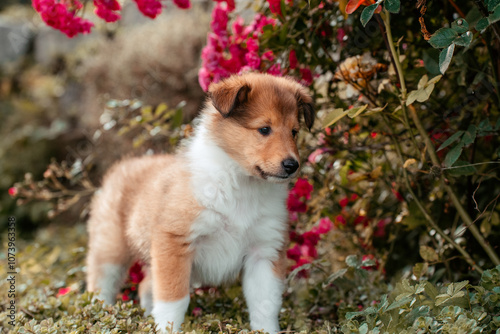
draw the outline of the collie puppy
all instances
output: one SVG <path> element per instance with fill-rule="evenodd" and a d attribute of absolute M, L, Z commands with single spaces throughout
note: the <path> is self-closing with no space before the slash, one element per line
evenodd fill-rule
<path fill-rule="evenodd" d="M 314 120 L 314 114 L 311 97 L 305 88 L 292 79 L 254 73 L 233 76 L 210 86 L 207 103 L 196 121 L 194 134 L 176 155 L 157 155 L 123 160 L 112 167 L 105 176 L 102 188 L 93 198 L 88 229 L 90 238 L 87 262 L 87 286 L 89 291 L 99 292 L 98 298 L 110 304 L 114 302 L 131 262 L 138 259 L 145 263 L 146 275 L 139 288 L 141 306 L 152 315 L 161 330 L 179 331 L 190 301 L 190 286 L 217 285 L 234 280 L 241 274 L 244 295 L 247 303 L 252 329 L 275 333 L 280 330 L 278 319 L 281 306 L 286 271 L 285 256 L 288 222 L 286 203 L 288 182 L 295 177 L 299 169 L 299 159 L 296 138 L 301 119 L 310 130 Z"/>

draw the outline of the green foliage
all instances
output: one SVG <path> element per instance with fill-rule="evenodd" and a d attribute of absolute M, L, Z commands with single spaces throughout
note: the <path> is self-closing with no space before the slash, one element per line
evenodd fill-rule
<path fill-rule="evenodd" d="M 500 311 L 500 288 L 498 284 L 500 279 L 500 265 L 495 268 L 484 272 L 481 278 L 480 285 L 476 286 L 466 281 L 444 285 L 436 285 L 428 281 L 411 283 L 406 279 L 402 280 L 389 295 L 383 295 L 378 303 L 373 306 L 358 312 L 348 313 L 342 327 L 342 333 L 381 333 L 385 332 L 408 333 L 422 332 L 431 333 L 469 333 L 494 332 L 500 324 L 498 315 Z"/>

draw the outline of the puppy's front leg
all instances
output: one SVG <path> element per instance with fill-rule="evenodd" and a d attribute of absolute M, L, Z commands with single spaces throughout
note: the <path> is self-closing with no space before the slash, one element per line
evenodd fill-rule
<path fill-rule="evenodd" d="M 158 233 L 152 241 L 151 258 L 151 270 L 153 282 L 153 307 L 152 314 L 155 320 L 162 332 L 166 332 L 165 328 L 172 328 L 173 332 L 178 332 L 182 323 L 189 304 L 189 289 L 192 259 L 192 253 L 190 249 L 190 244 L 185 241 L 183 236 L 166 233 Z"/>
<path fill-rule="evenodd" d="M 243 279 L 243 288 L 250 316 L 250 323 L 252 330 L 262 330 L 274 334 L 280 330 L 279 325 L 278 318 L 282 303 L 282 295 L 284 288 L 284 273 L 281 271 L 283 258 L 273 263 L 268 259 L 250 256 L 245 263 Z"/>

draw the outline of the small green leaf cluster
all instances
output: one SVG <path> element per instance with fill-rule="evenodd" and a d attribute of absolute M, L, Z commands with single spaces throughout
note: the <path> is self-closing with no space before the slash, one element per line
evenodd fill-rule
<path fill-rule="evenodd" d="M 409 279 L 403 279 L 390 294 L 382 296 L 378 303 L 361 311 L 348 313 L 341 329 L 343 333 L 433 333 L 492 333 L 500 327 L 500 265 L 493 269 L 485 271 L 478 286 L 472 285 L 465 281 L 443 285 L 436 285 L 428 281 L 410 283 Z"/>

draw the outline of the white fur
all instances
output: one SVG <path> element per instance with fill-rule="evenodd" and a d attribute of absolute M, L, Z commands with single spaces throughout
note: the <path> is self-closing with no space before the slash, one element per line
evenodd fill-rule
<path fill-rule="evenodd" d="M 97 298 L 104 301 L 107 304 L 114 304 L 119 288 L 123 282 L 126 274 L 127 268 L 121 265 L 107 263 L 101 265 L 101 270 L 104 272 L 101 276 L 101 280 L 98 281 L 98 288 L 100 292 Z"/>
<path fill-rule="evenodd" d="M 205 118 L 201 118 L 195 135 L 188 145 L 186 153 L 192 177 L 191 184 L 196 199 L 205 209 L 191 226 L 191 239 L 195 254 L 192 273 L 192 283 L 217 284 L 235 279 L 245 263 L 244 289 L 249 308 L 252 329 L 263 329 L 272 333 L 279 331 L 278 315 L 281 305 L 282 283 L 273 273 L 272 262 L 278 260 L 278 252 L 282 248 L 287 227 L 287 212 L 286 207 L 287 185 L 262 180 L 250 175 L 219 147 L 214 142 L 204 125 Z"/>
<path fill-rule="evenodd" d="M 180 332 L 180 325 L 183 323 L 185 314 L 189 305 L 190 298 L 189 294 L 181 299 L 177 301 L 171 302 L 159 301 L 155 301 L 153 309 L 152 314 L 159 328 L 163 332 L 168 332 L 164 329 L 172 329 L 172 332 Z"/>
<path fill-rule="evenodd" d="M 276 278 L 273 272 L 272 265 L 267 259 L 263 259 L 257 254 L 246 259 L 243 280 L 243 289 L 250 315 L 250 324 L 252 329 L 257 330 L 261 329 L 272 334 L 280 331 L 278 320 L 278 316 L 281 308 L 284 285 L 282 281 Z"/>

